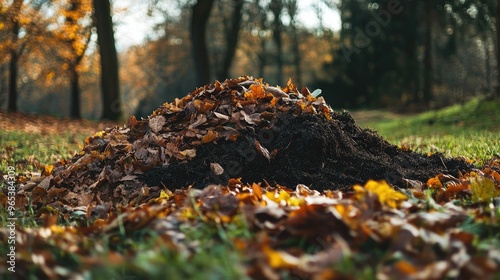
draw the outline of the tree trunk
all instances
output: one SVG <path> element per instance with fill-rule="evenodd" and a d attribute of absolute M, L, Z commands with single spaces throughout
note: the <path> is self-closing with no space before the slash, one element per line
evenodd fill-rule
<path fill-rule="evenodd" d="M 69 75 L 70 77 L 71 94 L 70 107 L 70 114 L 71 118 L 76 119 L 81 119 L 80 102 L 79 80 L 79 75 L 76 66 L 69 66 L 71 67 Z"/>
<path fill-rule="evenodd" d="M 11 36 L 12 45 L 10 50 L 9 73 L 8 98 L 8 112 L 18 112 L 17 101 L 17 84 L 18 68 L 18 64 L 20 53 L 15 49 L 17 48 L 16 44 L 19 38 L 20 25 L 18 20 L 18 16 L 21 10 L 23 1 L 21 0 L 15 0 L 11 6 L 12 10 L 10 13 L 9 20 L 12 25 Z"/>
<path fill-rule="evenodd" d="M 223 80 L 228 79 L 229 70 L 231 66 L 235 54 L 238 41 L 239 33 L 241 26 L 242 14 L 242 10 L 244 2 L 243 0 L 234 0 L 234 8 L 231 20 L 231 25 L 228 30 L 227 34 L 225 34 L 226 40 L 226 50 L 223 61 L 222 66 L 218 74 L 218 79 Z"/>
<path fill-rule="evenodd" d="M 260 45 L 260 49 L 258 55 L 257 53 L 258 65 L 258 71 L 260 79 L 265 77 L 265 69 L 267 62 L 266 42 L 267 40 L 265 36 L 259 32 Z M 255 4 L 257 5 L 259 13 L 260 21 L 260 30 L 263 31 L 267 29 L 267 12 L 265 8 L 260 5 L 259 0 L 255 0 Z"/>
<path fill-rule="evenodd" d="M 0 107 L 3 107 L 4 102 L 7 102 L 8 94 L 8 79 L 4 79 L 7 71 L 6 70 L 6 66 L 2 64 L 1 66 L 0 64 Z M 4 95 L 5 93 L 5 97 Z"/>
<path fill-rule="evenodd" d="M 293 44 L 292 49 L 294 57 L 294 65 L 296 78 L 295 79 L 296 84 L 300 86 L 304 86 L 302 84 L 301 57 L 299 45 L 300 44 L 298 36 L 297 28 L 295 19 L 297 14 L 298 9 L 298 5 L 297 0 L 290 0 L 287 2 L 288 6 L 288 13 L 290 17 L 290 23 L 291 33 Z"/>
<path fill-rule="evenodd" d="M 8 106 L 8 111 L 11 112 L 17 112 L 18 109 L 17 104 L 17 86 L 18 64 L 18 57 L 17 53 L 13 50 L 11 52 L 11 58 L 9 64 L 9 73 Z"/>
<path fill-rule="evenodd" d="M 500 98 L 500 4 L 497 0 L 496 11 L 496 27 L 497 47 L 496 49 L 497 53 L 496 57 L 497 61 L 497 81 L 496 94 L 496 98 Z"/>
<path fill-rule="evenodd" d="M 494 94 L 493 90 L 492 81 L 492 71 L 490 61 L 491 56 L 489 46 L 489 35 L 485 32 L 483 36 L 483 43 L 485 55 L 485 75 L 486 75 L 485 79 L 485 83 L 487 91 L 488 96 L 490 96 Z"/>
<path fill-rule="evenodd" d="M 422 104 L 428 105 L 431 103 L 433 96 L 432 88 L 433 84 L 433 76 L 432 53 L 432 14 L 431 16 L 433 0 L 425 0 L 424 7 L 425 11 L 425 15 L 424 19 L 425 23 L 424 46 L 425 49 L 423 61 L 424 65 L 423 97 Z"/>
<path fill-rule="evenodd" d="M 111 9 L 109 0 L 93 0 L 97 32 L 101 65 L 101 84 L 103 108 L 101 117 L 102 119 L 119 120 L 122 116 L 119 87 L 118 64 L 117 54 L 115 44 L 112 18 L 111 17 Z"/>
<path fill-rule="evenodd" d="M 198 0 L 192 7 L 192 13 L 190 30 L 193 55 L 197 80 L 197 84 L 200 86 L 210 83 L 211 76 L 207 45 L 206 42 L 206 28 L 209 17 L 214 1 L 215 0 Z"/>
<path fill-rule="evenodd" d="M 283 25 L 281 19 L 281 15 L 283 8 L 283 0 L 271 0 L 270 9 L 274 16 L 273 29 L 273 39 L 275 43 L 276 47 L 276 64 L 277 70 L 276 79 L 278 84 L 283 84 L 283 52 L 282 33 Z"/>

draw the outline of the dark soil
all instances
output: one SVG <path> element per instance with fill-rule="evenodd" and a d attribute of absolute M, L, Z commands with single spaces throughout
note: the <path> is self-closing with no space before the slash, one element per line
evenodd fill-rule
<path fill-rule="evenodd" d="M 198 189 L 213 183 L 226 184 L 229 178 L 242 178 L 242 182 L 252 183 L 266 181 L 271 184 L 278 183 L 292 188 L 299 184 L 304 184 L 318 190 L 330 189 L 339 190 L 350 190 L 354 184 L 363 184 L 370 179 L 386 179 L 389 183 L 402 187 L 408 186 L 403 179 L 419 180 L 424 182 L 428 179 L 440 173 L 456 176 L 462 171 L 469 170 L 473 167 L 461 159 L 447 158 L 440 154 L 429 156 L 403 150 L 389 143 L 372 131 L 358 127 L 348 113 L 334 113 L 330 122 L 320 115 L 294 115 L 290 113 L 282 116 L 278 124 L 270 128 L 260 127 L 248 129 L 241 134 L 237 141 L 220 141 L 203 145 L 198 148 L 196 158 L 184 163 L 175 163 L 166 167 L 156 167 L 148 171 L 140 178 L 150 186 L 164 185 L 171 189 L 192 185 Z M 257 150 L 256 140 L 269 151 L 276 151 L 275 156 L 269 160 Z M 210 169 L 210 163 L 217 163 L 225 170 L 218 176 Z"/>

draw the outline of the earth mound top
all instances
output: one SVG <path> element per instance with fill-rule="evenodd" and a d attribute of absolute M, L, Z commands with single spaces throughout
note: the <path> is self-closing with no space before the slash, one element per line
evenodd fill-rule
<path fill-rule="evenodd" d="M 74 205 L 89 205 L 92 201 L 105 202 L 109 201 L 127 203 L 157 196 L 162 188 L 174 189 L 188 187 L 203 188 L 211 184 L 227 184 L 230 178 L 241 178 L 241 182 L 285 185 L 289 187 L 304 184 L 318 190 L 332 189 L 347 190 L 370 179 L 383 179 L 396 186 L 405 187 L 407 179 L 424 181 L 440 172 L 457 176 L 460 171 L 471 169 L 470 165 L 460 159 L 446 158 L 439 154 L 428 156 L 401 149 L 388 143 L 374 132 L 357 126 L 349 114 L 336 112 L 316 92 L 312 93 L 306 88 L 299 91 L 290 80 L 285 87 L 271 86 L 259 79 L 245 76 L 199 87 L 184 97 L 162 105 L 146 119 L 137 120 L 133 115 L 123 127 L 108 128 L 86 138 L 84 149 L 68 162 L 59 164 L 37 187 L 48 190 L 46 199 L 61 197 L 68 203 Z"/>

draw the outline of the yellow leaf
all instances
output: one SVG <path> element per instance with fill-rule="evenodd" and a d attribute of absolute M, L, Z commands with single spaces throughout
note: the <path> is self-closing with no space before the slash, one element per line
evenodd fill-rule
<path fill-rule="evenodd" d="M 42 172 L 46 175 L 50 175 L 52 173 L 54 166 L 52 165 L 45 165 L 44 168 L 44 172 Z"/>
<path fill-rule="evenodd" d="M 102 138 L 103 134 L 104 136 L 105 131 L 98 131 L 100 132 L 96 132 L 92 137 L 93 138 Z"/>
<path fill-rule="evenodd" d="M 381 204 L 386 205 L 392 208 L 396 208 L 404 201 L 408 199 L 403 193 L 397 191 L 390 187 L 386 181 L 380 181 L 370 180 L 364 185 L 364 190 L 359 186 L 355 186 L 354 188 L 358 197 L 365 191 L 372 193 L 377 195 L 379 200 Z"/>
<path fill-rule="evenodd" d="M 487 201 L 496 197 L 500 195 L 500 190 L 496 189 L 494 181 L 488 178 L 479 175 L 475 175 L 470 177 L 471 189 L 472 195 L 472 199 L 474 202 L 483 201 Z"/>
<path fill-rule="evenodd" d="M 358 200 L 360 200 L 365 196 L 366 192 L 365 188 L 363 188 L 363 187 L 359 185 L 355 185 L 354 187 L 353 185 L 354 192 L 355 190 L 355 195 Z"/>
<path fill-rule="evenodd" d="M 262 249 L 263 253 L 267 256 L 269 265 L 273 268 L 277 269 L 282 268 L 287 268 L 296 267 L 299 263 L 299 259 L 296 257 L 286 252 L 281 251 L 277 251 L 273 249 L 266 245 Z"/>
<path fill-rule="evenodd" d="M 287 191 L 283 190 L 279 190 L 279 191 L 268 192 L 264 194 L 268 199 L 281 205 L 296 206 L 300 206 L 305 201 L 303 198 L 299 198 L 295 196 L 291 196 Z"/>
<path fill-rule="evenodd" d="M 50 228 L 50 231 L 51 229 L 52 233 L 57 234 L 61 234 L 65 233 L 65 228 L 58 225 L 52 225 Z"/>
<path fill-rule="evenodd" d="M 171 195 L 172 194 L 168 194 L 165 190 L 161 190 L 160 194 L 158 198 L 161 199 L 166 198 L 164 199 L 169 199 Z"/>

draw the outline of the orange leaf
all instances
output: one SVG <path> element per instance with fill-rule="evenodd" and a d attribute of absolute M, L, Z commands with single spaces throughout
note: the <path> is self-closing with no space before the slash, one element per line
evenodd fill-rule
<path fill-rule="evenodd" d="M 431 178 L 427 181 L 427 185 L 429 188 L 433 188 L 438 189 L 443 187 L 441 182 L 438 177 L 438 176 Z"/>
<path fill-rule="evenodd" d="M 405 275 L 409 275 L 414 274 L 417 272 L 417 269 L 411 264 L 405 261 L 401 260 L 402 261 L 399 261 L 394 265 L 397 270 L 398 270 Z"/>
<path fill-rule="evenodd" d="M 208 143 L 213 141 L 217 139 L 218 133 L 213 131 L 214 130 L 209 130 L 206 135 L 205 134 L 202 138 L 202 143 Z"/>
<path fill-rule="evenodd" d="M 265 93 L 264 86 L 261 84 L 252 84 L 249 89 L 253 97 L 254 98 L 258 99 L 263 98 L 265 97 Z"/>
<path fill-rule="evenodd" d="M 286 93 L 296 92 L 297 90 L 294 84 L 293 84 L 291 79 L 290 78 L 287 82 L 287 86 L 282 90 Z"/>
<path fill-rule="evenodd" d="M 132 127 L 132 128 L 136 126 L 138 123 L 138 122 L 135 116 L 131 116 L 127 121 L 127 125 L 128 127 Z"/>

